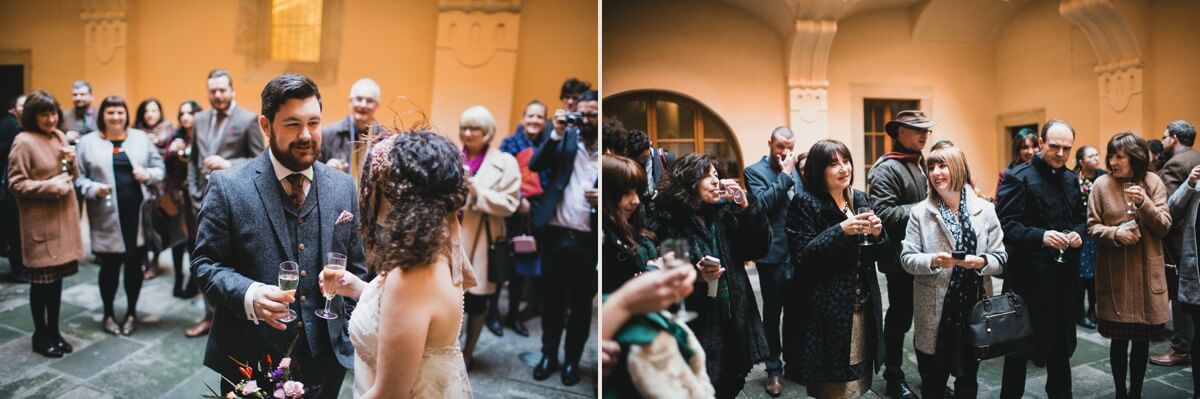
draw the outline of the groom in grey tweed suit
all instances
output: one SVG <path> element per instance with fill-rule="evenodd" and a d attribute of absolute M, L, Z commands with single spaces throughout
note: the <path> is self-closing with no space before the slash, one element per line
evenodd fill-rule
<path fill-rule="evenodd" d="M 321 398 L 336 398 L 347 369 L 353 366 L 353 349 L 347 332 L 348 318 L 353 303 L 335 297 L 332 307 L 340 316 L 329 321 L 315 316 L 314 312 L 326 306 L 317 281 L 329 251 L 347 255 L 346 271 L 363 277 L 366 273 L 359 229 L 357 196 L 350 177 L 315 161 L 320 151 L 321 102 L 318 86 L 305 76 L 284 73 L 267 84 L 262 93 L 262 113 L 258 122 L 269 138 L 269 149 L 247 163 L 211 175 L 200 214 L 197 244 L 193 254 L 192 268 L 203 293 L 217 307 L 203 363 L 235 383 L 244 380 L 233 360 L 253 365 L 271 355 L 274 361 L 283 358 L 291 342 L 296 342 L 292 355 L 293 375 L 309 389 L 319 385 Z M 294 296 L 287 296 L 276 287 L 279 265 L 283 260 L 299 263 L 301 279 Z M 298 319 L 286 324 L 280 322 L 289 308 L 298 314 Z M 232 385 L 222 380 L 222 394 L 234 390 Z"/>

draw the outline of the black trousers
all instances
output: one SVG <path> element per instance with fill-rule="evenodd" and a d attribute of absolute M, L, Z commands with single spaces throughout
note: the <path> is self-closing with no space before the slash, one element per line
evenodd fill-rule
<path fill-rule="evenodd" d="M 1180 302 L 1176 302 L 1172 304 L 1177 306 L 1181 312 L 1186 313 L 1194 323 L 1193 326 L 1194 330 L 1200 330 L 1200 306 Z M 1191 367 L 1193 382 L 1193 387 L 1194 397 L 1200 397 L 1200 368 L 1197 364 L 1198 362 L 1194 358 L 1191 363 Z M 1179 322 L 1177 318 L 1175 322 Z"/>
<path fill-rule="evenodd" d="M 1171 340 L 1171 346 L 1176 353 L 1185 354 L 1190 354 L 1193 338 L 1195 332 L 1193 315 L 1183 310 L 1186 305 L 1178 302 L 1177 288 L 1178 288 L 1178 268 L 1167 268 L 1166 276 L 1169 289 L 1169 297 L 1171 305 L 1171 315 L 1174 335 Z"/>
<path fill-rule="evenodd" d="M 1069 357 L 1053 357 L 1046 359 L 1047 378 L 1045 388 L 1047 395 L 1050 399 L 1072 398 L 1071 373 Z M 1017 399 L 1023 397 L 1025 389 L 1027 360 L 1021 357 L 1007 356 L 1004 360 L 1004 365 L 1000 398 L 1005 399 Z"/>
<path fill-rule="evenodd" d="M 593 302 L 597 288 L 597 236 L 593 233 L 586 233 L 554 226 L 547 226 L 539 243 L 544 245 L 541 285 L 543 298 L 542 307 L 542 354 L 551 359 L 557 359 L 564 328 L 567 332 L 563 358 L 566 363 L 577 363 L 580 359 L 590 333 Z"/>
<path fill-rule="evenodd" d="M 763 321 L 769 349 L 769 355 L 766 361 L 766 369 L 769 376 L 781 376 L 783 369 L 781 357 L 782 350 L 780 328 L 780 321 L 784 306 L 783 292 L 786 287 L 788 277 L 786 273 L 789 269 L 786 265 L 761 263 L 756 265 L 758 273 L 763 300 Z"/>
<path fill-rule="evenodd" d="M 913 276 L 903 271 L 886 273 L 889 304 L 884 321 L 885 355 L 885 361 L 886 369 L 883 376 L 889 381 L 903 381 L 905 377 L 902 367 L 903 363 L 903 345 L 906 334 L 911 330 L 914 315 L 913 304 Z"/>
<path fill-rule="evenodd" d="M 945 397 L 946 386 L 950 373 L 941 359 L 934 355 L 927 354 L 917 351 L 918 366 L 922 381 L 921 394 L 924 399 L 936 399 Z M 954 385 L 955 389 L 955 398 L 976 398 L 978 389 L 977 374 L 979 363 L 975 362 L 967 365 L 963 375 L 956 377 Z"/>

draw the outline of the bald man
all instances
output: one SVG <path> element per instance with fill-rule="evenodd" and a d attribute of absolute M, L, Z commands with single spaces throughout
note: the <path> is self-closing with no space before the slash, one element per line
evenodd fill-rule
<path fill-rule="evenodd" d="M 774 129 L 768 142 L 769 154 L 744 170 L 746 185 L 758 200 L 771 221 L 771 227 L 773 231 L 771 249 L 765 257 L 756 260 L 763 300 L 763 321 L 771 354 L 766 361 L 768 377 L 765 389 L 770 396 L 777 397 L 782 394 L 782 379 L 783 365 L 781 359 L 780 317 L 783 310 L 783 292 L 792 273 L 788 252 L 787 236 L 785 227 L 786 215 L 791 198 L 802 189 L 801 179 L 796 167 L 798 156 L 793 150 L 796 141 L 792 130 L 782 126 Z"/>
<path fill-rule="evenodd" d="M 334 169 L 351 174 L 356 185 L 358 183 L 366 148 L 364 141 L 368 132 L 381 133 L 384 129 L 376 123 L 375 114 L 380 104 L 381 94 L 380 86 L 371 78 L 364 78 L 357 81 L 352 85 L 349 96 L 349 104 L 350 114 L 337 122 L 322 128 L 322 148 L 318 159 Z"/>

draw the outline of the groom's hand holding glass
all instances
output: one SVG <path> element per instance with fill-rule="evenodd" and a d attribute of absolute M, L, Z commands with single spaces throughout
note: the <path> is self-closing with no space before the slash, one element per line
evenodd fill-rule
<path fill-rule="evenodd" d="M 288 311 L 288 306 L 296 300 L 293 297 L 286 294 L 277 286 L 271 285 L 261 285 L 254 289 L 252 301 L 255 314 L 258 320 L 266 323 L 272 327 L 279 330 L 286 330 L 287 326 L 278 319 L 285 319 L 289 316 Z"/>

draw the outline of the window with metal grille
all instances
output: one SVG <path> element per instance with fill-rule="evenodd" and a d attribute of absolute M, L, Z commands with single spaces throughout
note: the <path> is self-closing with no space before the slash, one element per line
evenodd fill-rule
<path fill-rule="evenodd" d="M 875 99 L 864 99 L 864 133 L 864 156 L 858 164 L 863 168 L 864 176 L 868 176 L 871 166 L 882 156 L 892 150 L 892 139 L 887 134 L 885 128 L 886 123 L 892 120 L 899 111 L 918 109 L 919 100 Z"/>
<path fill-rule="evenodd" d="M 271 9 L 270 56 L 272 60 L 295 62 L 320 62 L 322 19 L 322 0 L 272 0 Z"/>
<path fill-rule="evenodd" d="M 604 99 L 604 118 L 613 117 L 621 121 L 625 129 L 637 129 L 647 132 L 653 145 L 664 148 L 680 157 L 693 152 L 706 153 L 718 160 L 718 173 L 723 178 L 741 179 L 744 168 L 737 142 L 730 129 L 717 115 L 701 104 L 691 99 L 675 94 L 658 91 L 642 91 L 617 95 Z"/>

